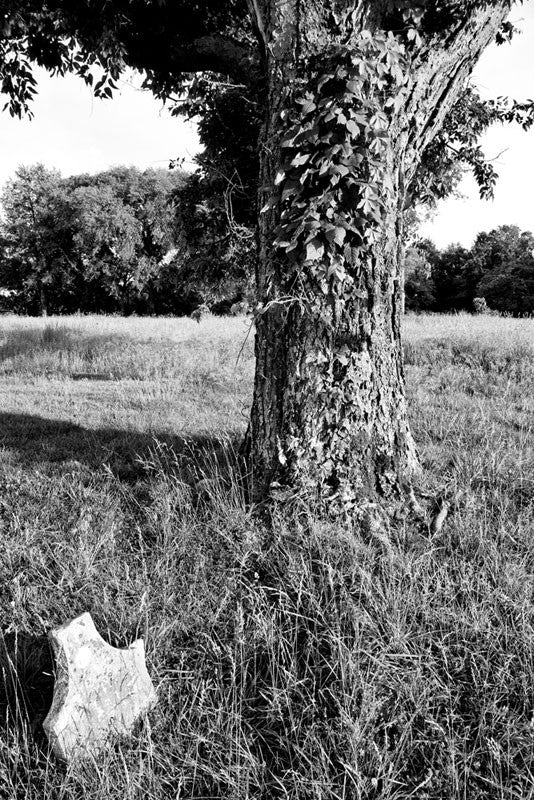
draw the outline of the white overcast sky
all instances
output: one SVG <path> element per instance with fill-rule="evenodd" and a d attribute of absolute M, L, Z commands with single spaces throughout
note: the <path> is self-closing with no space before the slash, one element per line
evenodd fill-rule
<path fill-rule="evenodd" d="M 96 100 L 80 80 L 72 77 L 52 79 L 43 73 L 39 82 L 39 93 L 34 103 L 34 119 L 18 121 L 5 113 L 0 114 L 0 186 L 12 175 L 18 165 L 42 162 L 48 167 L 56 167 L 65 175 L 102 170 L 116 164 L 135 165 L 141 168 L 167 166 L 171 158 L 184 157 L 190 163 L 199 148 L 194 126 L 182 120 L 173 118 L 146 92 L 125 81 L 121 83 L 121 94 L 110 101 Z M 424 225 L 421 234 L 431 237 L 440 248 L 455 241 L 469 246 L 479 230 L 488 230 L 501 224 L 516 224 L 526 230 L 534 230 L 534 128 L 526 133 L 516 126 L 494 126 L 482 143 L 488 156 L 494 157 L 503 151 L 495 165 L 500 177 L 493 202 L 479 200 L 477 187 L 471 178 L 466 178 L 460 188 L 466 199 L 450 199 L 442 203 L 433 219 Z M 524 32 L 509 45 L 493 46 L 485 52 L 472 79 L 486 96 L 506 95 L 519 99 L 534 97 L 534 0 L 526 0 L 525 5 L 515 5 L 511 18 Z"/>
<path fill-rule="evenodd" d="M 134 165 L 144 169 L 148 167 L 167 167 L 171 159 L 183 156 L 189 163 L 200 147 L 194 126 L 180 118 L 173 118 L 151 94 L 139 88 L 141 80 L 139 76 L 119 81 L 120 93 L 110 100 L 95 99 L 90 89 L 77 77 L 52 78 L 38 69 L 38 94 L 32 105 L 33 119 L 12 119 L 7 112 L 0 113 L 0 186 L 13 175 L 18 165 L 42 162 L 45 166 L 58 168 L 64 176 L 86 172 L 93 173 L 115 165 Z"/>
<path fill-rule="evenodd" d="M 498 125 L 492 126 L 481 142 L 486 156 L 493 158 L 499 155 L 494 166 L 499 175 L 493 201 L 480 200 L 474 179 L 470 175 L 463 180 L 460 190 L 465 199 L 451 198 L 440 203 L 434 218 L 422 227 L 421 234 L 432 238 L 440 248 L 455 241 L 469 247 L 478 231 L 491 229 L 503 224 L 517 224 L 524 230 L 534 231 L 534 126 L 526 133 L 518 125 Z M 514 37 L 511 44 L 494 45 L 486 50 L 477 66 L 472 80 L 485 97 L 508 96 L 518 100 L 534 98 L 534 0 L 525 0 L 524 5 L 516 4 L 510 18 L 523 33 Z"/>

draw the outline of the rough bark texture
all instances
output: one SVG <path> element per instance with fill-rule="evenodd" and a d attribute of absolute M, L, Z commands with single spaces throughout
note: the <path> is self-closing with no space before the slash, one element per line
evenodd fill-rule
<path fill-rule="evenodd" d="M 406 190 L 422 153 L 439 129 L 482 50 L 494 37 L 507 12 L 507 2 L 498 2 L 469 13 L 461 24 L 451 23 L 446 30 L 423 32 L 417 49 L 411 57 L 409 91 L 390 121 L 385 158 L 385 176 L 380 237 L 353 271 L 355 291 L 341 302 L 335 294 L 318 296 L 312 310 L 302 297 L 291 296 L 286 279 L 288 265 L 273 246 L 273 233 L 279 221 L 280 203 L 261 216 L 258 279 L 260 310 L 257 317 L 256 372 L 250 436 L 255 499 L 265 499 L 274 483 L 350 507 L 377 497 L 399 497 L 409 483 L 417 460 L 407 420 L 400 332 L 401 303 L 402 217 Z M 262 147 L 261 205 L 278 190 L 272 188 L 281 163 L 281 116 L 295 80 L 304 75 L 318 55 L 327 57 L 333 45 L 355 46 L 362 29 L 377 30 L 388 25 L 383 3 L 359 2 L 349 15 L 347 3 L 318 0 L 249 0 L 267 54 L 268 110 Z M 348 353 L 348 359 L 337 360 L 340 352 Z M 303 273 L 311 268 L 303 263 Z"/>

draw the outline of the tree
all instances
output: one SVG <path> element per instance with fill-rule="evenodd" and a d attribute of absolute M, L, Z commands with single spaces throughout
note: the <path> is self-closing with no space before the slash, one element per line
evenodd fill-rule
<path fill-rule="evenodd" d="M 74 190 L 73 199 L 76 210 L 76 232 L 74 242 L 83 266 L 85 279 L 96 286 L 107 295 L 117 300 L 122 313 L 130 311 L 131 296 L 147 279 L 147 261 L 140 252 L 142 240 L 141 225 L 132 212 L 113 191 L 109 185 L 80 187 Z"/>
<path fill-rule="evenodd" d="M 471 250 L 471 258 L 478 275 L 479 280 L 488 272 L 499 268 L 506 262 L 515 260 L 526 255 L 531 255 L 534 247 L 534 238 L 531 232 L 522 232 L 517 225 L 502 225 L 488 232 L 480 232 L 477 236 Z"/>
<path fill-rule="evenodd" d="M 256 390 L 251 424 L 253 461 L 263 490 L 274 480 L 320 491 L 350 508 L 377 494 L 395 497 L 417 463 L 406 417 L 399 319 L 399 265 L 406 194 L 415 175 L 421 155 L 438 131 L 484 45 L 490 42 L 506 15 L 507 3 L 365 4 L 332 15 L 325 13 L 325 3 L 308 3 L 299 20 L 276 2 L 269 15 L 256 17 L 268 52 L 269 102 L 262 168 L 266 212 L 262 215 L 258 281 L 262 308 L 258 321 Z M 273 228 L 279 250 L 273 259 Z"/>
<path fill-rule="evenodd" d="M 414 311 L 423 311 L 432 309 L 435 303 L 434 284 L 431 265 L 429 261 L 425 256 L 424 252 L 416 246 L 412 246 L 406 252 L 404 265 L 405 275 L 405 306 L 407 310 Z"/>
<path fill-rule="evenodd" d="M 459 244 L 451 244 L 437 256 L 433 265 L 433 273 L 436 301 L 436 310 L 444 312 L 459 310 L 469 311 L 473 310 L 473 300 L 477 293 L 476 288 L 480 275 L 474 272 L 470 251 Z"/>
<path fill-rule="evenodd" d="M 505 225 L 487 233 L 483 232 L 477 236 L 471 252 L 473 265 L 478 275 L 477 295 L 485 298 L 491 309 L 516 315 L 534 313 L 534 235 L 530 232 L 521 232 L 519 227 Z"/>
<path fill-rule="evenodd" d="M 8 288 L 23 292 L 28 306 L 43 315 L 48 313 L 50 303 L 58 287 L 65 292 L 70 281 L 69 262 L 70 241 L 69 212 L 66 193 L 61 183 L 61 176 L 56 170 L 47 170 L 41 163 L 30 167 L 19 166 L 15 174 L 15 178 L 7 182 L 1 198 L 4 214 L 5 259 L 3 272 L 3 284 Z"/>
<path fill-rule="evenodd" d="M 321 0 L 206 0 L 202 3 L 129 0 L 67 3 L 56 0 L 43 11 L 42 3 L 4 1 L 3 88 L 9 93 L 12 113 L 19 113 L 33 87 L 27 59 L 59 71 L 74 70 L 91 83 L 97 59 L 106 73 L 94 87 L 99 93 L 112 94 L 114 81 L 124 64 L 147 70 L 149 85 L 162 96 L 182 90 L 189 73 L 207 71 L 256 89 L 265 110 L 260 146 L 259 249 L 257 270 L 256 375 L 248 442 L 251 458 L 255 499 L 265 498 L 275 485 L 316 497 L 333 508 L 350 511 L 379 496 L 394 499 L 401 496 L 417 461 L 407 421 L 400 339 L 400 274 L 403 216 L 423 153 L 437 137 L 482 50 L 496 37 L 512 5 L 508 0 L 364 0 L 360 2 Z"/>
<path fill-rule="evenodd" d="M 14 179 L 7 184 L 2 197 L 4 218 L 0 225 L 4 254 L 0 268 L 0 286 L 17 293 L 4 299 L 25 312 L 71 313 L 75 311 L 152 312 L 158 299 L 154 284 L 166 265 L 169 253 L 173 253 L 179 238 L 173 194 L 188 182 L 180 171 L 117 168 L 94 175 L 79 175 L 64 179 L 55 171 L 47 170 L 41 165 L 19 168 Z M 175 290 L 183 295 L 187 291 L 183 278 Z"/>
<path fill-rule="evenodd" d="M 233 203 L 220 179 L 212 181 L 198 174 L 193 174 L 185 186 L 174 193 L 174 197 L 180 241 L 176 254 L 176 260 L 179 266 L 181 284 L 191 292 L 195 292 L 212 308 L 230 308 L 232 304 L 252 294 L 253 270 L 255 251 L 254 229 L 249 226 L 237 221 L 234 215 Z M 243 220 L 243 211 L 238 217 Z"/>
<path fill-rule="evenodd" d="M 174 252 L 179 236 L 173 199 L 176 192 L 184 189 L 188 180 L 181 171 L 151 170 L 141 171 L 133 167 L 116 167 L 93 176 L 81 175 L 66 179 L 72 193 L 72 204 L 75 211 L 75 242 L 78 258 L 83 265 L 86 300 L 85 307 L 94 310 L 120 310 L 122 314 L 134 311 L 139 313 L 154 312 L 157 299 L 154 285 L 167 262 L 169 253 Z M 183 282 L 176 289 L 184 293 Z"/>

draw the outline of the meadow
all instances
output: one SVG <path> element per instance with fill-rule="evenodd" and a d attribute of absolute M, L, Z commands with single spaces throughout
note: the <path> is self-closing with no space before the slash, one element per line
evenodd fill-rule
<path fill-rule="evenodd" d="M 158 800 L 183 798 L 241 800 L 523 800 L 534 796 L 534 321 L 461 315 L 405 318 L 406 371 L 412 426 L 424 469 L 417 491 L 430 506 L 447 500 L 451 509 L 441 531 L 419 528 L 407 517 L 393 522 L 388 545 L 355 526 L 318 520 L 310 513 L 292 517 L 280 511 L 269 530 L 247 509 L 237 471 L 239 441 L 246 428 L 254 361 L 250 321 L 244 318 L 171 319 L 83 317 L 32 319 L 0 315 L 0 798 L 8 800 Z M 102 635 L 119 647 L 142 635 L 160 701 L 141 729 L 92 762 L 65 767 L 49 754 L 40 728 L 51 698 L 54 671 L 45 632 L 84 611 L 90 611 Z"/>

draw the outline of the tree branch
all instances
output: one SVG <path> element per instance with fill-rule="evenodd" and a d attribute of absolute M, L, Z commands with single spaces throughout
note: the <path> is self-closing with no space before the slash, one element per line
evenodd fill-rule
<path fill-rule="evenodd" d="M 264 21 L 258 0 L 247 0 L 247 6 L 248 6 L 254 28 L 263 48 L 265 49 L 267 41 Z"/>
<path fill-rule="evenodd" d="M 162 76 L 177 77 L 181 74 L 208 71 L 226 75 L 248 85 L 261 75 L 258 53 L 251 48 L 227 38 L 212 35 L 208 35 L 174 48 L 165 43 L 144 38 L 126 42 L 128 55 L 127 59 L 131 66 L 140 69 L 147 69 Z"/>

